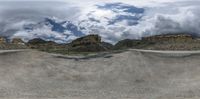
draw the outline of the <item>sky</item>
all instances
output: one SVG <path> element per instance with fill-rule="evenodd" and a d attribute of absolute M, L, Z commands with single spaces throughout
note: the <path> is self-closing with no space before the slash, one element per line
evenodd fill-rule
<path fill-rule="evenodd" d="M 120 40 L 128 38 L 131 39 L 141 39 L 141 37 L 155 35 L 159 34 L 174 33 L 187 33 L 194 34 L 198 36 L 200 35 L 200 6 L 199 8 L 200 2 L 199 0 L 0 0 L 0 35 L 12 38 L 16 37 L 20 37 L 25 40 L 29 40 L 33 38 L 39 37 L 50 40 L 53 40 L 57 42 L 67 42 L 79 37 L 79 35 L 74 35 L 74 29 L 68 30 L 67 29 L 61 33 L 58 31 L 53 31 L 51 26 L 45 24 L 41 25 L 45 18 L 50 18 L 56 22 L 61 23 L 65 21 L 69 21 L 75 25 L 79 30 L 75 31 L 81 31 L 83 35 L 94 34 L 98 34 L 102 36 L 103 40 L 111 43 L 115 43 Z M 33 26 L 34 23 L 34 29 L 30 31 L 25 30 L 23 26 Z M 40 24 L 40 26 L 36 25 Z"/>

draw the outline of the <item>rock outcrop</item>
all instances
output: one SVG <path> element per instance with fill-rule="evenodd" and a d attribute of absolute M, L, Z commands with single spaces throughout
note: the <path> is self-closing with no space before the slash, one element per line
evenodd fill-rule
<path fill-rule="evenodd" d="M 108 50 L 113 50 L 114 47 L 115 46 L 107 42 L 101 42 L 101 45 Z"/>
<path fill-rule="evenodd" d="M 33 45 L 44 44 L 48 42 L 40 38 L 35 38 L 33 39 L 28 41 L 27 44 L 29 45 Z"/>
<path fill-rule="evenodd" d="M 85 36 L 77 39 L 71 42 L 71 46 L 73 47 L 85 45 L 88 45 L 101 43 L 101 37 L 97 35 L 87 35 L 89 36 Z"/>
<path fill-rule="evenodd" d="M 126 39 L 124 40 L 119 41 L 116 45 L 115 43 L 114 49 L 116 50 L 125 49 L 132 48 L 137 49 L 144 48 L 150 45 L 154 44 L 154 43 L 149 41 L 139 40 Z"/>
<path fill-rule="evenodd" d="M 7 42 L 7 38 L 1 37 L 0 38 L 0 49 L 20 49 L 27 48 L 36 49 L 49 52 L 69 53 L 70 52 L 99 52 L 103 51 L 120 50 L 131 48 L 138 49 L 142 49 L 161 50 L 199 50 L 200 48 L 200 42 L 199 38 L 186 34 L 170 34 L 158 35 L 147 37 L 143 37 L 141 40 L 127 39 L 119 41 L 116 45 L 113 46 L 112 44 L 106 42 L 102 42 L 100 35 L 96 35 L 92 34 L 94 35 L 90 35 L 79 38 L 74 40 L 70 43 L 61 44 L 51 41 L 46 41 L 40 38 L 36 38 L 29 41 L 27 43 L 23 42 L 23 40 L 19 38 L 14 38 L 11 42 Z"/>
<path fill-rule="evenodd" d="M 27 48 L 23 41 L 20 39 L 13 39 L 10 43 L 9 40 L 5 37 L 0 37 L 0 50 L 5 50 L 18 49 L 26 49 Z"/>
<path fill-rule="evenodd" d="M 7 41 L 5 37 L 0 37 L 0 44 L 4 44 L 8 42 Z"/>
<path fill-rule="evenodd" d="M 162 35 L 158 35 L 147 37 L 143 37 L 142 40 L 150 42 L 177 42 L 184 41 L 182 42 L 189 41 L 193 40 L 193 39 L 192 35 L 186 34 L 164 34 Z"/>
<path fill-rule="evenodd" d="M 157 35 L 148 37 L 144 37 L 140 40 L 134 40 L 128 39 L 120 41 L 116 44 L 114 49 L 125 49 L 129 48 L 142 49 L 159 50 L 195 50 L 200 49 L 200 40 L 199 40 L 191 35 L 187 34 L 165 34 L 161 35 Z"/>
<path fill-rule="evenodd" d="M 45 51 L 54 50 L 56 50 L 59 49 L 57 50 L 64 49 L 65 46 L 63 44 L 59 44 L 55 42 L 51 41 L 46 41 L 40 38 L 37 38 L 33 39 L 27 42 L 27 46 L 32 49 L 37 49 Z"/>
<path fill-rule="evenodd" d="M 112 45 L 104 42 L 101 42 L 101 37 L 97 35 L 87 35 L 89 36 L 85 36 L 77 39 L 71 42 L 70 45 L 69 49 L 70 51 L 81 52 L 94 52 L 107 51 L 111 49 L 112 49 Z"/>
<path fill-rule="evenodd" d="M 64 44 L 59 44 L 55 42 L 51 41 L 46 41 L 42 39 L 38 38 L 33 39 L 27 42 L 27 44 L 26 44 L 29 48 L 34 49 L 38 49 L 43 51 L 52 52 L 56 52 L 66 54 L 70 52 L 94 52 L 107 51 L 113 49 L 113 45 L 105 42 L 101 42 L 101 37 L 97 35 L 87 35 L 89 36 L 85 36 L 74 40 L 70 43 Z"/>
<path fill-rule="evenodd" d="M 20 38 L 13 38 L 11 42 L 12 44 L 25 45 L 25 42 Z"/>

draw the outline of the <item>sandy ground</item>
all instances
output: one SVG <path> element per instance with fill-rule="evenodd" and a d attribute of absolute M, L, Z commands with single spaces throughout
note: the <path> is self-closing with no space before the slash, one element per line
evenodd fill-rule
<path fill-rule="evenodd" d="M 63 56 L 30 50 L 15 51 L 0 51 L 0 99 L 200 99 L 200 51 L 186 51 L 182 52 L 178 51 L 164 51 L 130 50 L 125 52 L 112 54 L 102 54 L 94 56 L 85 57 Z"/>

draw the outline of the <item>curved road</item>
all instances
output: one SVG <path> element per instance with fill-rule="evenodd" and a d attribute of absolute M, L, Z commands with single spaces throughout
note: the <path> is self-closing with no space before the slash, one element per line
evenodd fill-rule
<path fill-rule="evenodd" d="M 74 57 L 57 55 L 31 50 L 4 51 L 0 51 L 0 99 L 71 99 L 200 99 L 200 51 L 157 51 L 137 50 L 133 49 L 122 53 L 108 54 L 104 54 L 86 57 Z"/>

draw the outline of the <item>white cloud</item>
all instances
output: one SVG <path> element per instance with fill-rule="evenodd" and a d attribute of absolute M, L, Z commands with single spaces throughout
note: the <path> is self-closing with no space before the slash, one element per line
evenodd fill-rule
<path fill-rule="evenodd" d="M 61 20 L 68 20 L 73 22 L 77 24 L 81 21 L 84 21 L 90 17 L 100 21 L 100 23 L 90 21 L 86 22 L 82 22 L 81 26 L 86 27 L 85 34 L 94 33 L 100 34 L 103 38 L 103 40 L 116 43 L 115 42 L 122 39 L 129 38 L 137 39 L 143 36 L 153 35 L 157 34 L 173 32 L 186 32 L 191 33 L 200 34 L 200 9 L 199 4 L 200 6 L 200 0 L 83 0 L 39 0 L 37 1 L 33 0 L 30 2 L 26 0 L 9 0 L 8 2 L 0 3 L 0 32 L 2 32 L 2 35 L 10 35 L 14 34 L 14 36 L 20 36 L 27 39 L 32 39 L 30 38 L 38 36 L 45 37 L 49 37 L 54 36 L 56 41 L 58 39 L 65 41 L 77 38 L 72 35 L 68 39 L 62 34 L 51 31 L 51 29 L 45 29 L 36 30 L 33 32 L 27 33 L 26 31 L 22 31 L 21 28 L 23 25 L 32 22 L 36 22 L 40 21 L 45 17 L 55 17 Z M 132 5 L 139 7 L 145 8 L 145 13 L 141 20 L 139 20 L 139 24 L 132 26 L 127 25 L 127 20 L 121 21 L 113 25 L 108 25 L 109 20 L 113 19 L 117 14 L 109 10 L 101 10 L 96 8 L 95 5 L 98 4 L 111 3 L 115 2 L 120 2 Z M 119 13 L 123 15 L 128 15 L 128 13 L 123 12 Z M 95 11 L 91 15 L 87 16 L 88 13 L 91 13 L 91 11 Z M 70 34 L 70 32 L 66 32 L 66 34 Z M 6 0 L 0 0 L 1 2 Z M 37 31 L 37 34 L 33 33 Z"/>
<path fill-rule="evenodd" d="M 97 33 L 103 36 L 105 40 L 114 42 L 123 39 L 128 38 L 137 39 L 146 36 L 165 33 L 177 33 L 181 32 L 194 34 L 199 35 L 200 35 L 200 28 L 199 30 L 200 24 L 200 11 L 199 13 L 200 6 L 199 8 L 200 1 L 190 0 L 192 1 L 184 0 L 175 0 L 171 1 L 161 0 L 158 1 L 152 0 L 148 2 L 141 0 L 140 2 L 136 3 L 135 4 L 135 5 L 140 6 L 144 6 L 146 11 L 145 12 L 144 16 L 137 26 L 129 26 L 125 24 L 125 21 L 122 21 L 117 24 L 110 26 L 106 25 L 107 21 L 103 18 L 99 18 L 97 17 L 98 20 L 101 20 L 101 23 L 96 23 L 94 26 L 94 23 L 89 24 L 85 24 L 85 28 L 86 27 L 90 28 L 89 31 L 94 31 L 92 32 Z M 111 19 L 115 13 L 108 15 L 104 14 L 104 17 L 107 17 Z M 96 10 L 97 12 L 92 15 L 94 16 L 99 16 L 96 13 L 101 12 L 94 8 L 91 10 Z M 135 2 L 134 0 L 130 1 L 131 0 L 126 0 L 122 2 L 126 2 L 129 1 L 129 4 Z M 104 12 L 100 13 L 101 14 Z M 90 27 L 93 26 L 92 28 Z"/>

